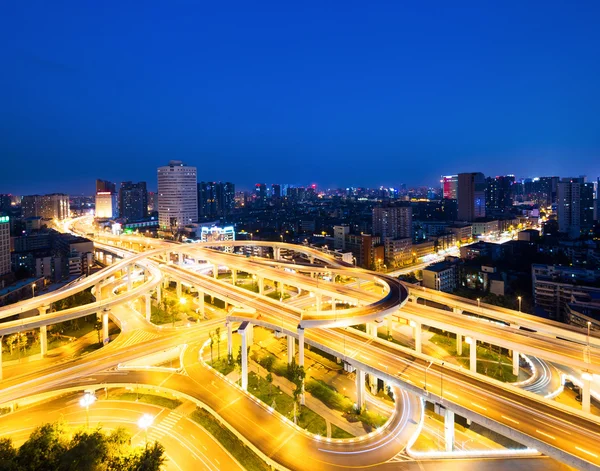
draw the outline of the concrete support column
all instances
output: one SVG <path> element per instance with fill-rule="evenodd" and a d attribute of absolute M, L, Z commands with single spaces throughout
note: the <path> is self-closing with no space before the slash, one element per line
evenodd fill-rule
<path fill-rule="evenodd" d="M 463 336 L 460 334 L 456 334 L 456 348 L 457 354 L 458 356 L 462 356 L 463 344 Z"/>
<path fill-rule="evenodd" d="M 454 313 L 458 314 L 462 314 L 463 312 L 463 310 L 459 308 L 454 307 L 453 310 Z"/>
<path fill-rule="evenodd" d="M 288 335 L 287 338 L 287 352 L 288 364 L 291 364 L 295 356 L 295 338 L 292 336 Z"/>
<path fill-rule="evenodd" d="M 331 297 L 331 310 L 335 312 L 336 308 L 336 299 L 333 297 Z"/>
<path fill-rule="evenodd" d="M 356 371 L 356 387 L 357 401 L 356 405 L 358 410 L 361 411 L 364 409 L 366 401 L 365 386 L 365 372 L 357 368 Z"/>
<path fill-rule="evenodd" d="M 280 297 L 283 297 L 285 289 L 285 286 L 282 280 L 280 283 L 279 281 L 279 285 Z"/>
<path fill-rule="evenodd" d="M 145 301 L 145 316 L 147 321 L 150 322 L 151 318 L 151 295 L 150 293 L 146 293 L 144 297 Z"/>
<path fill-rule="evenodd" d="M 369 386 L 372 394 L 375 395 L 377 394 L 377 379 L 373 374 L 369 373 L 368 378 Z"/>
<path fill-rule="evenodd" d="M 110 309 L 105 309 L 102 313 L 102 324 L 103 342 L 108 342 L 109 334 L 109 325 L 108 325 Z"/>
<path fill-rule="evenodd" d="M 275 261 L 279 261 L 281 257 L 281 249 L 278 247 L 274 247 L 273 252 L 274 250 L 274 259 Z"/>
<path fill-rule="evenodd" d="M 183 266 L 185 261 L 184 254 L 180 252 L 178 255 L 178 261 L 180 266 Z"/>
<path fill-rule="evenodd" d="M 45 325 L 40 327 L 40 349 L 41 355 L 42 357 L 46 356 L 47 352 L 48 345 L 47 338 L 47 325 L 46 327 Z"/>
<path fill-rule="evenodd" d="M 517 378 L 519 374 L 520 360 L 520 356 L 519 352 L 513 350 L 512 354 L 513 358 L 513 375 L 517 376 Z"/>
<path fill-rule="evenodd" d="M 49 311 L 50 307 L 49 305 L 45 305 L 47 306 L 42 306 L 38 308 L 38 313 L 39 315 L 43 315 L 47 313 Z"/>
<path fill-rule="evenodd" d="M 454 448 L 455 430 L 455 415 L 453 411 L 446 409 L 444 416 L 444 426 L 445 448 L 445 452 L 452 452 Z"/>
<path fill-rule="evenodd" d="M 264 278 L 262 277 L 258 277 L 257 282 L 258 280 L 258 285 L 259 293 L 260 295 L 264 295 Z"/>
<path fill-rule="evenodd" d="M 253 334 L 254 334 L 253 328 L 254 330 L 254 325 L 250 323 L 246 329 L 246 334 L 247 338 L 248 346 L 252 346 L 254 343 L 254 338 Z"/>
<path fill-rule="evenodd" d="M 3 374 L 2 361 L 2 354 L 3 344 L 2 346 L 3 340 L 3 336 L 0 336 L 0 382 L 3 378 Z"/>
<path fill-rule="evenodd" d="M 393 319 L 391 315 L 388 315 L 386 319 L 387 325 L 387 330 L 388 330 L 390 335 L 392 334 L 393 330 Z"/>
<path fill-rule="evenodd" d="M 416 321 L 410 321 L 410 325 L 412 326 L 414 331 L 415 345 L 415 350 L 418 354 L 422 352 L 422 330 L 421 323 Z"/>
<path fill-rule="evenodd" d="M 316 302 L 316 307 L 317 311 L 321 311 L 322 309 L 322 294 L 318 293 L 315 294 Z"/>
<path fill-rule="evenodd" d="M 477 372 L 477 341 L 475 338 L 471 338 L 470 347 L 470 371 L 475 372 Z"/>
<path fill-rule="evenodd" d="M 591 385 L 592 375 L 586 372 L 582 374 L 582 386 L 581 390 L 582 402 L 582 411 L 586 413 L 591 413 Z"/>
<path fill-rule="evenodd" d="M 127 289 L 129 292 L 132 288 L 132 277 L 133 267 L 130 263 L 130 265 L 127 265 L 126 272 L 127 270 Z"/>
<path fill-rule="evenodd" d="M 204 317 L 205 313 L 205 296 L 204 292 L 200 291 L 198 291 L 198 298 L 199 310 L 202 316 Z"/>
<path fill-rule="evenodd" d="M 218 278 L 218 266 L 217 264 L 213 264 L 213 278 L 216 279 Z"/>
<path fill-rule="evenodd" d="M 237 283 L 237 271 L 234 267 L 232 270 L 231 268 L 231 272 L 232 284 L 235 286 Z"/>
<path fill-rule="evenodd" d="M 97 283 L 94 287 L 94 294 L 96 301 L 100 301 L 101 299 L 101 283 Z"/>
<path fill-rule="evenodd" d="M 162 300 L 162 289 L 160 284 L 158 284 L 156 288 L 156 297 L 157 303 L 160 303 Z"/>
<path fill-rule="evenodd" d="M 232 329 L 232 322 L 228 320 L 226 324 L 227 328 L 227 348 L 228 356 L 231 356 L 233 353 L 232 348 L 233 350 L 232 337 L 233 332 Z"/>
<path fill-rule="evenodd" d="M 240 331 L 241 337 L 241 385 L 242 389 L 247 390 L 248 386 L 248 355 L 247 351 L 248 347 L 248 341 L 245 329 Z"/>
<path fill-rule="evenodd" d="M 304 329 L 300 327 L 298 329 L 299 340 L 298 353 L 299 362 L 298 362 L 300 367 L 304 367 Z M 303 382 L 302 387 L 302 393 L 300 397 L 300 401 L 301 405 L 305 405 L 304 384 Z"/>
<path fill-rule="evenodd" d="M 176 283 L 176 294 L 178 298 L 181 298 L 182 296 L 182 286 L 181 281 L 177 280 Z"/>

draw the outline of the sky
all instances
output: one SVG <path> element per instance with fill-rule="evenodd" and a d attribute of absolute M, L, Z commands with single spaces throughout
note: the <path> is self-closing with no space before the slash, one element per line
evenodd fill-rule
<path fill-rule="evenodd" d="M 328 187 L 364 186 L 435 185 L 441 175 L 477 170 L 489 175 L 514 174 L 521 177 L 549 175 L 571 176 L 585 174 L 595 180 L 600 174 L 600 30 L 597 26 L 600 2 L 460 1 L 293 2 L 117 1 L 20 1 L 3 3 L 0 26 L 0 193 L 93 193 L 95 179 L 147 181 L 149 188 L 156 188 L 156 168 L 175 158 L 198 167 L 198 180 L 226 180 L 248 188 L 256 182 L 302 184 L 315 183 Z"/>

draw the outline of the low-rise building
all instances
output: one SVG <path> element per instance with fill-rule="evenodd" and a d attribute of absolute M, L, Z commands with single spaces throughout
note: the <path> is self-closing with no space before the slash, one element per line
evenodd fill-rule
<path fill-rule="evenodd" d="M 448 257 L 445 261 L 430 265 L 423 270 L 423 287 L 445 292 L 453 292 L 459 285 L 458 259 Z"/>

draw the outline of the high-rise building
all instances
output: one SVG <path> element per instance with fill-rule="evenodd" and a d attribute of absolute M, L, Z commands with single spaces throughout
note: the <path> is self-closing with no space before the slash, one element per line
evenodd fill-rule
<path fill-rule="evenodd" d="M 156 192 L 149 191 L 147 195 L 147 199 L 148 203 L 147 209 L 148 213 L 158 211 L 158 193 Z"/>
<path fill-rule="evenodd" d="M 39 195 L 34 195 L 24 196 L 22 200 L 22 213 L 24 218 L 33 217 L 40 217 L 44 219 L 56 219 L 61 220 L 69 217 L 69 198 L 67 194 L 55 193 L 57 194 Z"/>
<path fill-rule="evenodd" d="M 105 180 L 97 179 L 96 182 L 96 193 L 103 192 L 117 193 L 116 192 L 116 183 Z"/>
<path fill-rule="evenodd" d="M 10 224 L 8 216 L 0 216 L 0 276 L 7 274 L 11 271 L 10 237 Z"/>
<path fill-rule="evenodd" d="M 11 208 L 12 197 L 8 194 L 0 194 L 0 213 L 4 213 L 8 212 Z"/>
<path fill-rule="evenodd" d="M 171 160 L 167 166 L 159 167 L 157 173 L 158 178 L 159 222 L 159 227 L 164 230 L 169 230 L 178 229 L 197 220 L 198 216 L 197 173 L 196 167 L 189 166 L 178 160 Z"/>
<path fill-rule="evenodd" d="M 128 182 L 122 182 L 119 191 L 119 204 L 120 216 L 128 221 L 139 221 L 146 218 L 148 214 L 148 195 L 146 182 L 140 182 L 136 183 Z"/>
<path fill-rule="evenodd" d="M 590 231 L 593 226 L 593 204 L 593 183 L 585 183 L 585 177 L 580 177 L 576 178 L 564 178 L 558 183 L 557 192 L 557 207 L 559 231 L 567 234 L 574 239 Z"/>
<path fill-rule="evenodd" d="M 255 202 L 257 206 L 262 207 L 266 206 L 267 199 L 267 195 L 266 184 L 264 183 L 257 183 L 255 186 Z"/>
<path fill-rule="evenodd" d="M 412 238 L 413 229 L 412 226 L 412 207 L 409 205 L 388 205 L 373 208 L 372 216 L 373 230 L 373 234 L 381 237 L 382 240 L 386 238 L 398 239 L 401 238 Z"/>
<path fill-rule="evenodd" d="M 458 207 L 458 220 L 470 222 L 478 218 L 485 217 L 485 194 L 486 184 L 485 177 L 482 173 L 476 172 L 474 173 L 462 173 L 458 175 L 458 187 L 457 191 Z"/>
<path fill-rule="evenodd" d="M 271 197 L 274 199 L 280 199 L 282 195 L 281 192 L 281 185 L 277 184 L 272 184 L 271 189 Z"/>
<path fill-rule="evenodd" d="M 235 205 L 235 185 L 230 182 L 201 182 L 197 184 L 198 202 L 198 220 L 210 219 L 228 216 L 232 212 Z"/>
<path fill-rule="evenodd" d="M 118 204 L 119 204 L 118 197 L 116 190 L 116 183 L 105 180 L 97 179 L 96 182 L 95 209 L 95 216 L 98 218 L 109 219 L 118 217 L 119 213 Z"/>
<path fill-rule="evenodd" d="M 500 212 L 510 209 L 513 204 L 513 186 L 515 182 L 515 178 L 513 175 L 489 177 L 486 180 L 486 187 L 485 196 L 486 210 Z"/>
<path fill-rule="evenodd" d="M 447 176 L 442 176 L 441 179 L 443 199 L 457 199 L 458 175 L 451 175 Z"/>

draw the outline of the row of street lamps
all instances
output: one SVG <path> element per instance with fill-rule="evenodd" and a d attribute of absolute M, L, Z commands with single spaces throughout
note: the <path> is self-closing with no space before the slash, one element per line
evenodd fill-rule
<path fill-rule="evenodd" d="M 91 391 L 86 391 L 79 401 L 80 405 L 86 409 L 86 428 L 89 429 L 89 407 L 95 403 L 97 399 L 95 395 Z M 154 416 L 146 413 L 141 416 L 137 423 L 140 429 L 144 430 L 145 436 L 145 443 L 147 447 L 148 441 L 148 430 L 152 425 L 154 421 Z"/>

